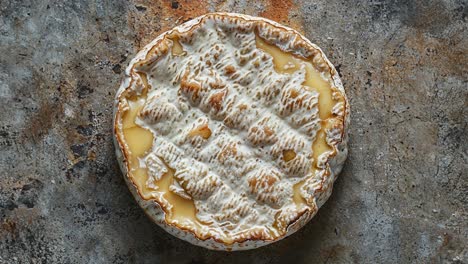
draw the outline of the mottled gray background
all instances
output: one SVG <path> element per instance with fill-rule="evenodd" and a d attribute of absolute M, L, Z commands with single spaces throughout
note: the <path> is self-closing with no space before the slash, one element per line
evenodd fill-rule
<path fill-rule="evenodd" d="M 67 1 L 20 1 L 0 0 L 0 263 L 361 263 L 468 263 L 468 181 L 467 177 L 468 57 L 467 1 L 405 1 L 368 1 L 308 0 L 260 1 L 250 5 L 247 0 L 177 1 L 114 1 L 96 2 L 83 0 Z M 196 247 L 172 237 L 150 221 L 133 199 L 125 184 L 114 156 L 111 129 L 113 98 L 122 76 L 122 71 L 136 51 L 164 30 L 209 11 L 232 11 L 267 17 L 296 28 L 324 49 L 339 71 L 351 103 L 350 154 L 331 198 L 307 226 L 287 239 L 260 249 L 243 252 L 215 252 Z"/>

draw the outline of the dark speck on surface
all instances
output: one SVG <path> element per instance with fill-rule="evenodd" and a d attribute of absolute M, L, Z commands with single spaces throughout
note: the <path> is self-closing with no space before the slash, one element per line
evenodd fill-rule
<path fill-rule="evenodd" d="M 77 132 L 82 135 L 85 136 L 91 136 L 93 133 L 93 127 L 92 125 L 88 125 L 82 126 L 84 125 L 78 125 L 76 128 Z"/>
<path fill-rule="evenodd" d="M 340 77 L 342 77 L 341 72 L 341 66 L 343 65 L 339 64 L 335 66 L 335 68 L 338 73 Z"/>
<path fill-rule="evenodd" d="M 135 7 L 138 11 L 143 12 L 147 10 L 147 8 L 143 6 L 137 5 Z"/>
<path fill-rule="evenodd" d="M 114 73 L 119 74 L 121 73 L 121 66 L 120 64 L 116 64 L 112 69 Z"/>
<path fill-rule="evenodd" d="M 76 157 L 83 157 L 87 155 L 87 145 L 85 144 L 78 144 L 74 145 L 70 145 L 72 146 L 70 147 L 73 153 Z"/>
<path fill-rule="evenodd" d="M 7 200 L 5 204 L 3 204 L 3 207 L 8 210 L 10 210 L 10 211 L 15 209 L 18 208 L 18 205 L 12 201 L 11 200 Z"/>
<path fill-rule="evenodd" d="M 85 98 L 85 97 L 94 92 L 94 89 L 90 87 L 90 84 L 86 83 L 79 83 L 77 88 L 78 98 L 81 99 Z"/>

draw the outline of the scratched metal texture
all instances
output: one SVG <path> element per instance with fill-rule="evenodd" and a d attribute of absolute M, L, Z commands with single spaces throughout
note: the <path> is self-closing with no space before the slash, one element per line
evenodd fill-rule
<path fill-rule="evenodd" d="M 468 50 L 467 1 L 358 0 L 354 1 L 322 0 L 249 1 L 245 0 L 173 1 L 55 1 L 1 0 L 0 8 L 0 263 L 354 263 L 468 263 L 468 257 L 468 171 L 468 84 L 467 56 Z M 349 157 L 331 198 L 308 225 L 287 239 L 259 249 L 243 252 L 216 252 L 193 246 L 169 235 L 149 220 L 137 205 L 125 184 L 115 158 L 111 130 L 113 99 L 126 65 L 139 49 L 163 31 L 199 15 L 214 11 L 227 11 L 267 17 L 297 29 L 322 48 L 339 71 L 352 106 L 352 122 L 350 128 Z"/>

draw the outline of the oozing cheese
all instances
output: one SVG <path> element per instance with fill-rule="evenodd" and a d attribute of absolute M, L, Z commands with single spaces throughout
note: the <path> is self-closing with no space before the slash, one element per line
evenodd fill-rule
<path fill-rule="evenodd" d="M 321 58 L 305 58 L 272 43 L 255 32 L 262 29 L 252 22 L 242 26 L 208 22 L 190 32 L 173 32 L 160 41 L 159 45 L 149 51 L 144 61 L 138 62 L 132 70 L 136 73 L 131 93 L 122 93 L 121 101 L 127 105 L 118 116 L 129 170 L 128 174 L 143 199 L 156 201 L 164 211 L 166 223 L 194 232 L 200 239 L 212 237 L 227 244 L 246 239 L 275 239 L 284 235 L 289 225 L 306 211 L 315 212 L 317 208 L 314 198 L 317 188 L 304 184 L 311 180 L 315 182 L 331 172 L 324 162 L 334 151 L 330 144 L 339 140 L 340 134 L 331 133 L 343 119 L 344 97 L 332 84 L 329 73 L 320 72 L 312 62 Z M 144 88 L 138 87 L 134 83 L 141 83 Z"/>
<path fill-rule="evenodd" d="M 137 117 L 141 109 L 146 101 L 146 97 L 141 97 L 135 101 L 128 100 L 129 108 L 123 116 L 122 121 L 124 125 L 123 133 L 125 142 L 128 148 L 130 169 L 130 174 L 137 185 L 140 193 L 145 199 L 150 199 L 154 198 L 155 190 L 163 196 L 161 197 L 173 206 L 167 213 L 166 217 L 169 222 L 176 223 L 181 223 L 188 222 L 199 227 L 199 221 L 195 218 L 196 210 L 193 201 L 182 197 L 169 191 L 169 186 L 173 184 L 174 180 L 174 170 L 170 168 L 162 175 L 161 179 L 152 182 L 158 188 L 148 188 L 148 177 L 146 164 L 141 164 L 140 159 L 144 159 L 145 156 L 152 147 L 154 138 L 151 132 L 135 123 Z"/>
<path fill-rule="evenodd" d="M 268 53 L 272 56 L 275 67 L 275 69 L 278 73 L 289 74 L 293 73 L 301 68 L 305 68 L 306 72 L 305 80 L 302 84 L 306 86 L 311 90 L 316 90 L 319 94 L 319 98 L 318 102 L 319 108 L 319 115 L 322 122 L 322 126 L 327 125 L 326 120 L 332 116 L 332 110 L 337 101 L 343 102 L 344 98 L 340 96 L 340 97 L 333 99 L 332 96 L 332 89 L 329 82 L 323 78 L 310 62 L 304 59 L 300 58 L 282 50 L 278 47 L 267 43 L 259 37 L 257 35 L 256 40 L 257 47 Z M 313 144 L 312 149 L 314 164 L 313 171 L 317 168 L 318 157 L 323 153 L 331 151 L 331 147 L 326 143 L 325 129 L 321 128 L 318 132 Z M 302 181 L 295 184 L 293 188 L 293 199 L 297 206 L 301 207 L 306 204 L 305 200 L 301 197 L 300 190 L 304 182 Z M 291 156 L 291 151 L 288 152 Z"/>

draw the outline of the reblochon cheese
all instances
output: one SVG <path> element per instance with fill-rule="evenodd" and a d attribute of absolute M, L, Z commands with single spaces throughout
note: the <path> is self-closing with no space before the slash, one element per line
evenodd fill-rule
<path fill-rule="evenodd" d="M 197 245 L 219 250 L 241 250 L 254 248 L 280 240 L 296 231 L 307 223 L 331 194 L 332 186 L 346 158 L 347 128 L 349 121 L 349 104 L 337 72 L 321 50 L 296 31 L 269 20 L 245 15 L 225 13 L 214 13 L 199 17 L 164 33 L 141 50 L 131 62 L 116 97 L 114 123 L 116 150 L 124 176 L 135 198 L 153 220 L 171 234 Z"/>

